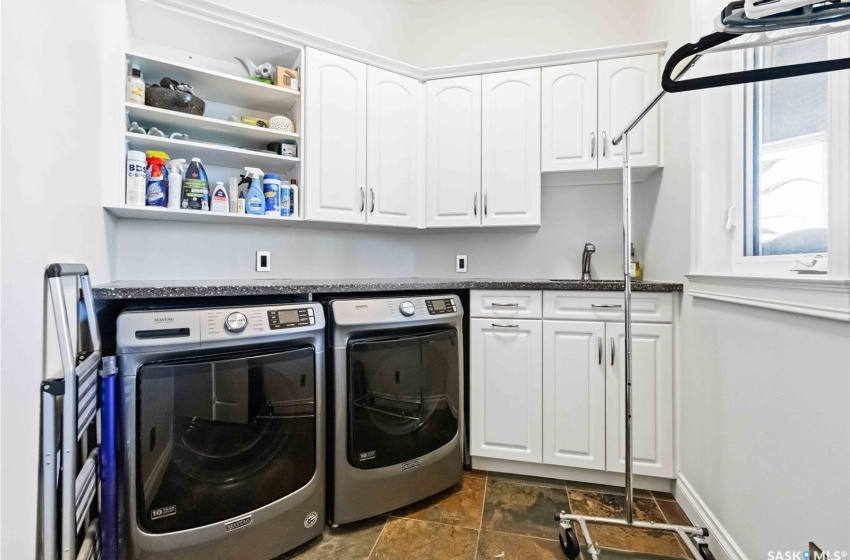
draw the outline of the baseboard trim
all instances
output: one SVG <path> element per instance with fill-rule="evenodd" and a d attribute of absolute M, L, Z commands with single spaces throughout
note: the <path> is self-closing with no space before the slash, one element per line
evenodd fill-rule
<path fill-rule="evenodd" d="M 675 498 L 691 521 L 696 525 L 708 528 L 709 532 L 708 544 L 716 560 L 747 560 L 746 556 L 740 548 L 734 541 L 729 533 L 721 524 L 692 486 L 684 475 L 680 473 L 675 483 L 674 494 Z"/>
<path fill-rule="evenodd" d="M 528 463 L 517 461 L 479 457 L 472 457 L 472 467 L 476 469 L 499 473 L 504 473 L 547 478 L 559 480 L 568 480 L 593 484 L 600 484 L 617 486 L 621 487 L 625 485 L 623 473 L 618 473 L 537 463 Z M 669 479 L 645 476 L 635 475 L 633 480 L 636 488 L 667 492 L 671 491 L 673 481 Z"/>

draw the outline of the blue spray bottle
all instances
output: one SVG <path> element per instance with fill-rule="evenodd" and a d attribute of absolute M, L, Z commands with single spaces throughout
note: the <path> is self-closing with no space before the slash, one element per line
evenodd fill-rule
<path fill-rule="evenodd" d="M 245 207 L 247 214 L 260 215 L 264 215 L 266 211 L 266 202 L 261 180 L 263 173 L 261 169 L 252 167 L 245 167 L 246 175 L 246 179 L 250 178 L 250 186 L 246 194 Z"/>

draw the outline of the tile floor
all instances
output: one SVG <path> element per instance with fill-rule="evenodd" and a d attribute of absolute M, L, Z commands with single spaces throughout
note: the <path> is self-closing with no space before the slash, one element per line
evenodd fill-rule
<path fill-rule="evenodd" d="M 384 515 L 335 529 L 327 528 L 322 536 L 283 556 L 279 560 L 431 560 L 482 560 L 492 558 L 511 560 L 565 560 L 558 543 L 557 525 L 553 519 L 554 512 L 563 510 L 579 514 L 622 518 L 624 514 L 624 493 L 623 488 L 474 471 L 465 474 L 462 483 L 433 497 Z M 661 560 L 688 557 L 684 547 L 675 534 L 663 531 L 589 524 L 592 539 L 602 548 L 604 560 Z M 671 494 L 638 490 L 635 494 L 635 517 L 640 520 L 674 523 L 690 523 Z M 590 560 L 590 555 L 583 551 L 583 560 Z"/>

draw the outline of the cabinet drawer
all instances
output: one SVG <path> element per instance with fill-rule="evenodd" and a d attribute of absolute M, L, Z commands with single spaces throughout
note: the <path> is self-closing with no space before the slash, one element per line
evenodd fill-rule
<path fill-rule="evenodd" d="M 501 318 L 525 318 L 538 319 L 542 318 L 542 291 L 524 291 L 496 290 L 492 291 L 472 290 L 470 294 L 470 312 L 472 317 L 490 318 L 494 317 Z"/>
<path fill-rule="evenodd" d="M 624 321 L 624 302 L 622 292 L 608 292 L 546 291 L 543 298 L 544 318 L 551 319 L 618 321 Z M 632 318 L 633 322 L 656 323 L 671 323 L 673 310 L 672 293 L 632 293 Z"/>

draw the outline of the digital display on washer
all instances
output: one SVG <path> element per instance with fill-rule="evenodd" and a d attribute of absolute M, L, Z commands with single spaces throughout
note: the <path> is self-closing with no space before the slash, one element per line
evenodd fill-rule
<path fill-rule="evenodd" d="M 446 309 L 446 302 L 443 300 L 434 300 L 432 303 L 433 308 L 437 311 L 445 311 Z"/>
<path fill-rule="evenodd" d="M 430 315 L 451 313 L 456 311 L 455 302 L 450 298 L 446 299 L 442 299 L 426 300 L 426 305 L 428 312 Z"/>
<path fill-rule="evenodd" d="M 315 324 L 315 320 L 312 309 L 307 308 L 303 309 L 291 309 L 269 310 L 268 313 L 269 325 L 272 330 L 290 328 Z"/>

